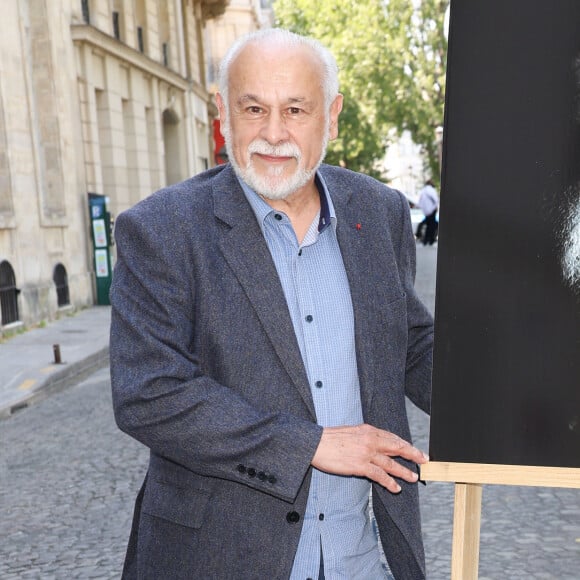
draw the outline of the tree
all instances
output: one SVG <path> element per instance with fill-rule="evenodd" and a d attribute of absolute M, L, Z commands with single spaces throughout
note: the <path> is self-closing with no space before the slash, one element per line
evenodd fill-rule
<path fill-rule="evenodd" d="M 422 146 L 432 178 L 437 182 L 440 174 L 438 149 L 435 137 L 435 129 L 443 124 L 445 70 L 447 43 L 443 29 L 444 14 L 449 0 L 318 0 L 276 0 L 274 7 L 278 26 L 317 38 L 335 54 L 340 70 L 339 77 L 345 104 L 340 120 L 340 136 L 330 147 L 327 156 L 328 162 L 377 175 L 376 165 L 382 158 L 388 141 L 387 136 L 394 129 L 398 135 L 404 130 L 410 131 L 414 142 Z"/>

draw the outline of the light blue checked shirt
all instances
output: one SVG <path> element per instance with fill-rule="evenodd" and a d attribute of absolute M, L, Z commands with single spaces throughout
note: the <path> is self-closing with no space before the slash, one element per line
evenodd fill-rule
<path fill-rule="evenodd" d="M 354 337 L 354 318 L 349 285 L 336 235 L 336 216 L 326 185 L 318 173 L 317 185 L 321 195 L 321 211 L 311 225 L 302 243 L 298 242 L 289 218 L 282 212 L 273 209 L 244 183 L 240 182 L 260 225 L 280 278 L 311 387 L 318 423 L 322 426 L 356 425 L 363 422 Z M 322 549 L 326 580 L 380 580 L 390 578 L 381 563 L 378 545 L 368 515 L 370 484 L 365 478 L 330 475 L 314 469 L 301 536 L 290 580 L 318 580 L 320 565 L 320 549 Z"/>

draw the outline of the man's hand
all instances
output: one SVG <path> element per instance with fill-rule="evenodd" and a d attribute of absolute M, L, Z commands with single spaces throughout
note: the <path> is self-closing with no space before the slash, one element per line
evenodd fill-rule
<path fill-rule="evenodd" d="M 398 493 L 401 489 L 399 485 L 391 476 L 398 477 L 409 482 L 415 482 L 418 478 L 417 474 L 398 463 L 392 457 L 401 457 L 419 464 L 428 462 L 428 456 L 394 434 L 365 424 L 355 426 L 333 427 L 324 428 L 321 440 L 311 463 L 315 468 L 331 474 L 363 476 L 378 483 L 393 493 Z"/>

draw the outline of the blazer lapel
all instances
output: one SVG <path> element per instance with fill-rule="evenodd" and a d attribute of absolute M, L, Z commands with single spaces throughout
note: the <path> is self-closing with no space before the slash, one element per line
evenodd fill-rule
<path fill-rule="evenodd" d="M 215 216 L 227 225 L 220 239 L 219 247 L 254 308 L 273 347 L 293 382 L 300 393 L 314 419 L 316 415 L 309 384 L 299 348 L 281 284 L 274 263 L 255 216 L 231 168 L 227 167 L 216 179 L 213 187 Z"/>
<path fill-rule="evenodd" d="M 355 328 L 355 339 L 362 408 L 365 414 L 372 404 L 373 392 L 371 386 L 375 382 L 371 376 L 373 365 L 368 350 L 365 346 L 371 333 L 369 331 L 369 298 L 376 293 L 376 284 L 381 283 L 373 274 L 376 270 L 378 264 L 372 262 L 375 255 L 368 246 L 369 232 L 365 228 L 365 223 L 350 202 L 353 193 L 344 183 L 334 184 L 325 176 L 332 198 L 337 218 L 337 236 L 345 268 L 349 282 L 354 314 Z"/>

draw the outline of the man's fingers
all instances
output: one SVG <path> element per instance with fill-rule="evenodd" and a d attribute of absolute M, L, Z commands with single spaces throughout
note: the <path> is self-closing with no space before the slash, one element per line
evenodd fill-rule
<path fill-rule="evenodd" d="M 409 443 L 392 433 L 365 424 L 356 426 L 325 428 L 318 448 L 312 461 L 313 466 L 323 471 L 343 475 L 353 475 L 362 476 L 378 483 L 393 493 L 398 493 L 401 489 L 394 477 L 413 483 L 417 481 L 417 474 L 394 459 L 398 457 L 403 458 L 418 464 L 428 462 L 428 457 Z"/>
<path fill-rule="evenodd" d="M 401 457 L 420 464 L 426 463 L 429 459 L 427 455 L 393 433 L 377 430 L 380 441 L 379 451 L 391 457 Z"/>
<path fill-rule="evenodd" d="M 392 477 L 384 470 L 377 465 L 372 465 L 367 475 L 368 479 L 377 483 L 389 491 L 393 493 L 398 493 L 401 491 L 401 487 L 393 477 Z"/>
<path fill-rule="evenodd" d="M 391 457 L 377 456 L 374 461 L 375 466 L 392 477 L 396 477 L 404 480 L 408 482 L 413 483 L 417 481 L 418 477 L 417 473 L 404 466 Z"/>

